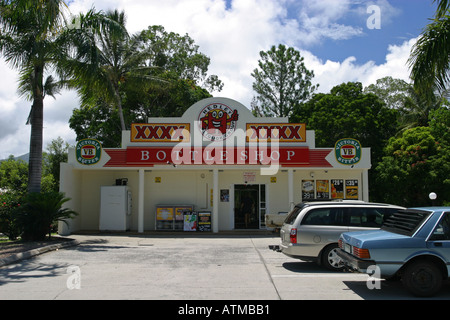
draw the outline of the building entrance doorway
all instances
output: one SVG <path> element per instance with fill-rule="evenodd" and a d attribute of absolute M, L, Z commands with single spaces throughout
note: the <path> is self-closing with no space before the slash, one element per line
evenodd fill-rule
<path fill-rule="evenodd" d="M 260 229 L 261 227 L 265 227 L 264 219 L 265 215 L 265 185 L 234 185 L 234 229 Z"/>

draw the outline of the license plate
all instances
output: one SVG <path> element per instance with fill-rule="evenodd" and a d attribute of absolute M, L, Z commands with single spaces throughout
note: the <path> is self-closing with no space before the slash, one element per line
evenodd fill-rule
<path fill-rule="evenodd" d="M 350 245 L 346 243 L 344 243 L 344 251 L 351 254 L 352 252 L 351 253 L 352 249 L 351 251 L 351 245 Z"/>

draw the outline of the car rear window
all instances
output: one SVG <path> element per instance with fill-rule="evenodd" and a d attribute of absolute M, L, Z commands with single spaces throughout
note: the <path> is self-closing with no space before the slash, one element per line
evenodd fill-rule
<path fill-rule="evenodd" d="M 383 230 L 404 235 L 411 236 L 414 234 L 426 219 L 429 216 L 430 212 L 418 210 L 399 210 L 390 216 L 384 223 L 381 228 Z"/>
<path fill-rule="evenodd" d="M 298 215 L 306 205 L 302 204 L 304 205 L 295 206 L 293 210 L 289 213 L 284 222 L 286 224 L 293 224 Z"/>

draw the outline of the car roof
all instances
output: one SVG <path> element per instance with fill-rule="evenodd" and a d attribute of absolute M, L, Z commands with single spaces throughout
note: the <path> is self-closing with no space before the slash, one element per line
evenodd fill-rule
<path fill-rule="evenodd" d="M 305 202 L 297 204 L 296 207 L 314 206 L 327 205 L 347 205 L 345 206 L 354 205 L 361 205 L 380 206 L 384 206 L 386 207 L 388 206 L 400 208 L 405 208 L 400 206 L 390 204 L 369 202 L 357 200 L 332 200 L 330 201 L 321 201 Z"/>
<path fill-rule="evenodd" d="M 416 207 L 406 209 L 408 210 L 418 210 L 434 212 L 439 212 L 450 211 L 450 207 L 448 206 L 443 206 L 437 207 L 439 206 L 435 206 L 433 207 Z"/>

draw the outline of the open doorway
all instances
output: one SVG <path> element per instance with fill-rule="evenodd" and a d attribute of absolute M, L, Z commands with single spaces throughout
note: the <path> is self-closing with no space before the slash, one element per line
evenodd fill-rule
<path fill-rule="evenodd" d="M 234 229 L 260 229 L 263 224 L 264 226 L 265 202 L 265 185 L 235 185 L 234 188 Z"/>

